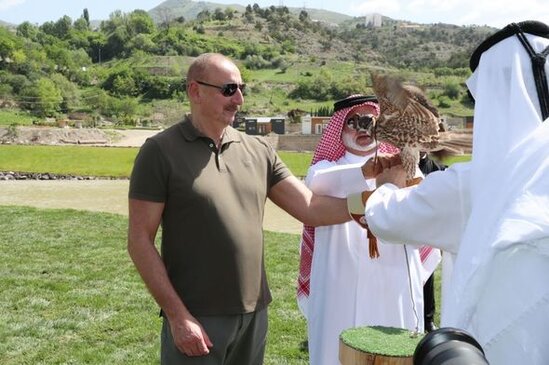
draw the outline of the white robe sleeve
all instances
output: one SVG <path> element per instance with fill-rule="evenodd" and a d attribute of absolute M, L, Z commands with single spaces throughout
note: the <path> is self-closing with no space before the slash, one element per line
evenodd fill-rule
<path fill-rule="evenodd" d="M 469 164 L 455 164 L 445 171 L 431 173 L 417 186 L 401 189 L 391 184 L 385 184 L 378 188 L 369 198 L 366 205 L 365 216 L 369 227 L 376 237 L 388 242 L 397 243 L 428 244 L 456 254 L 470 211 L 469 186 Z"/>
<path fill-rule="evenodd" d="M 336 162 L 321 161 L 311 167 L 305 181 L 310 190 L 316 194 L 341 198 L 345 198 L 349 194 L 363 191 L 369 189 L 368 184 L 363 176 L 361 168 L 362 164 L 357 164 L 337 165 Z"/>

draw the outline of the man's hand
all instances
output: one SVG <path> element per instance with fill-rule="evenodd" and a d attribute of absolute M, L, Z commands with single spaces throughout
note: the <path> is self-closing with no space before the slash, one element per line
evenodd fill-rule
<path fill-rule="evenodd" d="M 395 166 L 385 169 L 376 177 L 376 186 L 378 187 L 386 183 L 391 183 L 395 185 L 400 188 L 407 187 L 406 180 L 406 173 L 402 165 L 395 165 Z"/>
<path fill-rule="evenodd" d="M 181 352 L 188 356 L 203 356 L 209 354 L 209 348 L 213 346 L 208 336 L 202 326 L 193 316 L 190 316 L 182 320 L 174 321 L 177 323 L 170 323 L 170 327 L 174 343 Z"/>
<path fill-rule="evenodd" d="M 370 158 L 362 167 L 362 172 L 365 178 L 368 179 L 374 178 L 385 170 L 394 166 L 402 164 L 399 153 L 395 155 L 378 155 L 376 159 Z"/>

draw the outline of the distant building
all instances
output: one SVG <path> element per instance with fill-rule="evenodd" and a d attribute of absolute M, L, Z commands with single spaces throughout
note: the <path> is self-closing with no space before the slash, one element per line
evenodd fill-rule
<path fill-rule="evenodd" d="M 464 129 L 466 121 L 464 117 L 454 117 L 442 115 L 440 119 L 443 124 L 445 128 L 445 130 L 453 130 Z"/>
<path fill-rule="evenodd" d="M 383 22 L 381 14 L 374 13 L 365 15 L 365 19 L 364 24 L 365 27 L 381 27 Z"/>
<path fill-rule="evenodd" d="M 330 120 L 331 116 L 313 116 L 307 115 L 302 117 L 302 134 L 307 135 L 313 134 L 317 135 L 321 135 L 326 127 Z"/>
<path fill-rule="evenodd" d="M 468 129 L 473 129 L 474 119 L 474 117 L 472 116 L 468 116 L 467 118 L 466 116 L 465 128 Z"/>
<path fill-rule="evenodd" d="M 277 134 L 285 134 L 285 118 L 271 118 L 271 122 L 272 132 L 276 133 Z"/>
<path fill-rule="evenodd" d="M 459 117 L 454 117 L 450 116 L 442 115 L 440 119 L 444 126 L 445 130 L 449 131 L 467 129 L 473 129 L 473 116 Z"/>
<path fill-rule="evenodd" d="M 272 132 L 276 134 L 285 134 L 285 117 L 243 117 L 244 130 L 246 134 L 253 135 L 264 135 L 268 134 Z M 239 121 L 239 125 L 241 125 L 243 121 Z"/>

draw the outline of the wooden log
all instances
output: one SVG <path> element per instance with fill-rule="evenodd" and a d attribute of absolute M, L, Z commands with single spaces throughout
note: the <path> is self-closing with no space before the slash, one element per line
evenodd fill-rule
<path fill-rule="evenodd" d="M 375 326 L 367 326 L 348 329 L 343 331 L 340 336 L 340 341 L 339 358 L 342 365 L 413 365 L 413 355 L 416 347 L 423 335 L 410 332 L 409 330 L 389 327 Z"/>

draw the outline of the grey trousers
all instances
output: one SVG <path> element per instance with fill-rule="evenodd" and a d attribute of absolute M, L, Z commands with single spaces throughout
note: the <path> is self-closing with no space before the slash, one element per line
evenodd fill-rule
<path fill-rule="evenodd" d="M 208 355 L 195 357 L 186 356 L 175 347 L 168 321 L 164 317 L 161 335 L 161 365 L 262 365 L 263 363 L 268 325 L 267 308 L 259 311 L 245 314 L 221 316 L 196 316 L 195 318 L 200 322 L 213 344 Z"/>

